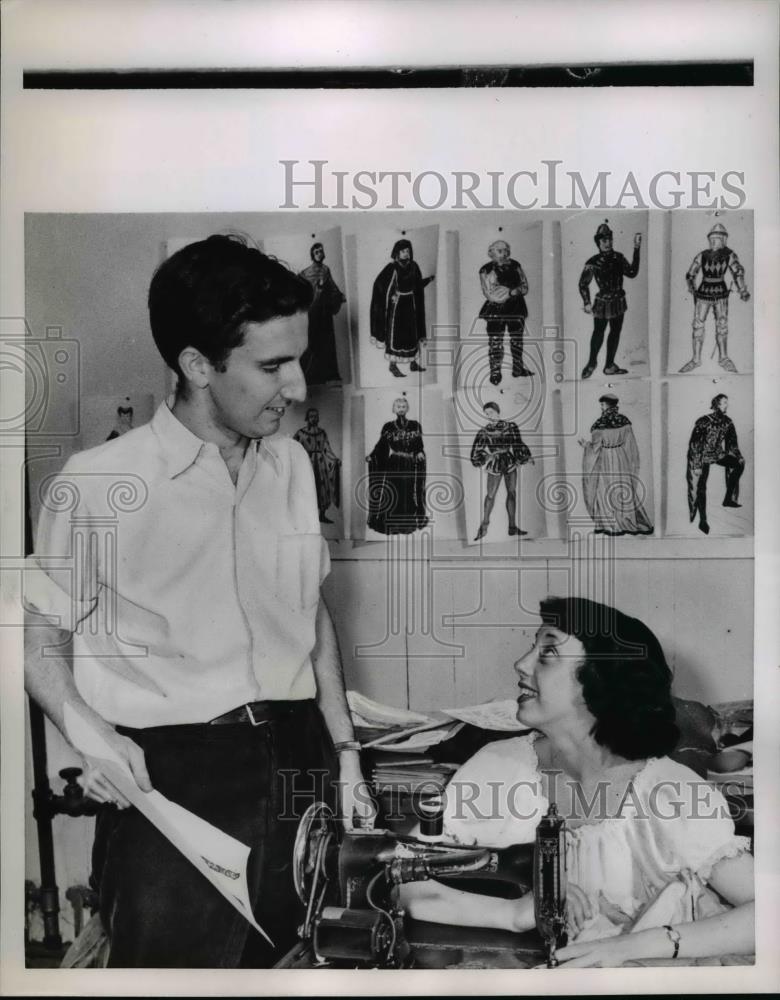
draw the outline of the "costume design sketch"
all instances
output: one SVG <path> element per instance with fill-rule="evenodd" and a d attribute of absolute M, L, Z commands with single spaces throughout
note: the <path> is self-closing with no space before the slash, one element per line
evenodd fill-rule
<path fill-rule="evenodd" d="M 470 457 L 473 466 L 484 469 L 487 474 L 487 485 L 483 508 L 483 516 L 475 540 L 480 540 L 487 532 L 498 489 L 503 479 L 506 490 L 506 507 L 508 518 L 508 532 L 510 536 L 528 534 L 517 526 L 516 519 L 518 469 L 522 465 L 533 461 L 530 450 L 522 440 L 518 426 L 513 422 L 500 419 L 500 408 L 496 403 L 488 402 L 483 409 L 489 423 L 476 434 Z"/>
<path fill-rule="evenodd" d="M 381 270 L 374 281 L 370 311 L 371 342 L 378 347 L 384 347 L 386 359 L 390 362 L 389 369 L 395 377 L 404 377 L 405 373 L 398 368 L 399 363 L 410 363 L 411 372 L 425 371 L 418 361 L 420 344 L 427 340 L 424 297 L 424 288 L 434 279 L 434 275 L 423 278 L 419 267 L 413 258 L 413 248 L 410 240 L 402 239 L 396 242 L 391 253 L 392 261 Z"/>
<path fill-rule="evenodd" d="M 116 419 L 113 427 L 105 441 L 111 441 L 123 435 L 134 428 L 134 409 L 130 402 L 130 397 L 125 397 L 125 405 L 121 404 L 117 407 L 116 414 Z"/>
<path fill-rule="evenodd" d="M 523 356 L 523 338 L 528 311 L 524 296 L 528 294 L 528 281 L 520 263 L 512 258 L 510 245 L 505 240 L 496 240 L 487 248 L 491 260 L 480 268 L 479 275 L 482 291 L 486 300 L 478 315 L 485 320 L 488 337 L 488 352 L 491 384 L 498 385 L 502 379 L 501 367 L 504 355 L 504 342 L 505 330 L 509 337 L 513 377 L 530 376 L 535 373 L 525 367 Z"/>
<path fill-rule="evenodd" d="M 700 366 L 707 317 L 712 308 L 715 321 L 715 338 L 719 364 L 726 372 L 737 373 L 736 366 L 728 355 L 728 299 L 731 287 L 726 283 L 726 274 L 730 271 L 741 300 L 745 302 L 751 298 L 746 286 L 744 269 L 735 252 L 727 246 L 728 232 L 722 224 L 716 223 L 708 233 L 709 247 L 696 255 L 686 274 L 686 281 L 689 291 L 694 299 L 694 312 L 692 328 L 692 358 L 679 369 L 680 373 L 687 373 Z M 700 273 L 701 278 L 697 286 L 696 279 Z"/>
<path fill-rule="evenodd" d="M 428 522 L 425 505 L 426 461 L 421 424 L 407 418 L 408 404 L 406 398 L 399 398 L 392 404 L 396 419 L 383 425 L 378 442 L 366 460 L 369 467 L 369 504 L 368 527 L 383 534 L 409 534 L 424 527 Z"/>
<path fill-rule="evenodd" d="M 582 298 L 584 311 L 593 316 L 593 331 L 591 336 L 588 361 L 582 371 L 582 379 L 590 378 L 597 366 L 599 353 L 609 324 L 604 371 L 607 375 L 627 374 L 627 369 L 619 367 L 615 360 L 620 340 L 627 304 L 623 284 L 624 277 L 633 278 L 639 273 L 640 259 L 641 233 L 635 233 L 633 255 L 630 264 L 623 254 L 613 249 L 613 234 L 606 221 L 598 227 L 593 239 L 600 252 L 587 260 L 579 280 L 579 291 Z M 592 304 L 590 296 L 590 284 L 595 279 L 598 290 Z"/>
<path fill-rule="evenodd" d="M 706 501 L 707 484 L 711 463 L 725 467 L 725 494 L 722 506 L 729 508 L 739 508 L 739 482 L 745 467 L 745 461 L 739 449 L 736 431 L 733 421 L 727 416 L 728 398 L 725 394 L 718 394 L 711 401 L 711 413 L 696 419 L 688 446 L 686 475 L 690 521 L 699 516 L 699 529 L 706 534 L 711 530 L 707 520 Z"/>
<path fill-rule="evenodd" d="M 339 381 L 341 377 L 338 368 L 333 317 L 338 314 L 346 298 L 333 279 L 329 267 L 324 263 L 325 255 L 323 244 L 318 242 L 310 247 L 311 264 L 299 274 L 312 285 L 315 294 L 308 313 L 308 347 L 302 362 L 308 385 L 323 384 L 330 381 Z"/>
<path fill-rule="evenodd" d="M 332 449 L 326 431 L 319 426 L 319 411 L 312 407 L 306 413 L 306 425 L 298 430 L 293 436 L 294 440 L 300 443 L 306 451 L 311 462 L 314 475 L 318 510 L 320 523 L 329 524 L 333 523 L 326 513 L 330 506 L 340 507 L 341 461 Z"/>
<path fill-rule="evenodd" d="M 594 523 L 596 533 L 615 535 L 652 533 L 653 526 L 642 504 L 642 482 L 639 476 L 640 456 L 630 419 L 618 411 L 619 398 L 609 392 L 598 399 L 602 409 L 601 416 L 591 425 L 591 440 L 578 439 L 583 448 L 583 483 L 585 504 Z"/>

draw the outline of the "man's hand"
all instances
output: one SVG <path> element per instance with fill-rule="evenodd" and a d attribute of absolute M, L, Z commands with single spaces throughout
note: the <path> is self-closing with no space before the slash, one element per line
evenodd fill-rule
<path fill-rule="evenodd" d="M 583 311 L 587 314 L 592 314 L 592 305 L 589 303 L 583 305 Z"/>
<path fill-rule="evenodd" d="M 634 242 L 633 244 L 635 248 L 641 247 L 642 237 L 641 233 L 636 233 L 634 236 Z"/>
<path fill-rule="evenodd" d="M 743 289 L 740 293 L 740 300 L 747 302 L 750 298 L 750 294 L 747 289 Z"/>
<path fill-rule="evenodd" d="M 145 763 L 144 751 L 133 740 L 118 733 L 110 725 L 100 731 L 102 736 L 115 752 L 128 766 L 139 788 L 145 792 L 152 791 L 152 786 Z M 79 780 L 87 796 L 101 803 L 114 803 L 120 808 L 128 808 L 131 804 L 102 771 L 100 760 L 82 755 L 84 766 L 84 773 Z"/>
<path fill-rule="evenodd" d="M 339 754 L 340 771 L 339 776 L 340 804 L 341 816 L 345 829 L 350 830 L 356 825 L 371 827 L 377 812 L 368 785 L 363 778 L 358 751 L 347 751 Z"/>

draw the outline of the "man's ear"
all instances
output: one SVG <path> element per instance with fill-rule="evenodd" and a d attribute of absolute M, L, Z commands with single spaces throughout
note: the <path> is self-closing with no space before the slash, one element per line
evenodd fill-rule
<path fill-rule="evenodd" d="M 205 389 L 209 384 L 211 375 L 214 369 L 206 357 L 196 347 L 188 346 L 182 350 L 178 357 L 179 366 L 183 376 L 190 388 Z"/>

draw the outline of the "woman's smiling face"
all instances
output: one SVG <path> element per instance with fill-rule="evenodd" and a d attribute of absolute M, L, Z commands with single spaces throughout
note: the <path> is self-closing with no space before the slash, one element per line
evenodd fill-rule
<path fill-rule="evenodd" d="M 537 632 L 534 644 L 527 654 L 515 663 L 514 667 L 518 675 L 520 692 L 518 698 L 517 720 L 530 727 L 545 731 L 548 725 L 568 719 L 581 718 L 583 711 L 588 712 L 581 685 L 576 675 L 577 670 L 586 659 L 586 651 L 580 640 L 550 625 L 543 625 Z"/>

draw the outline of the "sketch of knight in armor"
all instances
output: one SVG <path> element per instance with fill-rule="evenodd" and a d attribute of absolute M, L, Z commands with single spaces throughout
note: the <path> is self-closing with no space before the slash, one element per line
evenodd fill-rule
<path fill-rule="evenodd" d="M 395 377 L 404 377 L 405 373 L 398 368 L 398 363 L 409 363 L 411 372 L 422 372 L 426 370 L 418 361 L 420 346 L 427 338 L 424 297 L 424 289 L 434 279 L 435 275 L 423 278 L 419 267 L 413 258 L 413 246 L 407 238 L 396 241 L 391 253 L 392 261 L 381 270 L 374 281 L 370 311 L 371 342 L 376 346 L 384 348 L 390 371 Z"/>
<path fill-rule="evenodd" d="M 628 307 L 623 286 L 623 277 L 634 278 L 639 273 L 640 259 L 641 233 L 635 233 L 632 259 L 630 263 L 623 254 L 613 249 L 613 234 L 606 221 L 598 227 L 593 238 L 600 252 L 587 260 L 579 280 L 579 289 L 585 312 L 593 315 L 593 331 L 591 336 L 588 361 L 582 371 L 582 378 L 587 379 L 592 375 L 598 365 L 598 356 L 608 324 L 609 330 L 603 374 L 612 375 L 627 374 L 627 369 L 617 366 L 616 357 L 625 316 Z M 590 283 L 595 279 L 598 290 L 592 304 L 590 296 Z"/>
<path fill-rule="evenodd" d="M 307 409 L 305 426 L 296 431 L 292 438 L 303 446 L 309 457 L 313 469 L 320 523 L 329 524 L 334 522 L 325 514 L 330 506 L 340 507 L 340 499 L 341 461 L 332 449 L 326 431 L 319 426 L 319 411 L 314 407 Z"/>
<path fill-rule="evenodd" d="M 523 355 L 523 340 L 528 312 L 525 297 L 528 293 L 528 281 L 520 263 L 511 257 L 511 247 L 505 240 L 499 239 L 489 245 L 488 254 L 491 260 L 480 268 L 479 275 L 482 292 L 486 300 L 478 315 L 485 320 L 488 339 L 489 378 L 492 385 L 499 385 L 502 379 L 501 367 L 504 355 L 504 344 L 505 330 L 509 338 L 513 377 L 527 377 L 535 374 L 525 366 Z"/>
<path fill-rule="evenodd" d="M 335 339 L 334 320 L 346 299 L 332 277 L 329 267 L 324 263 L 325 255 L 323 244 L 318 242 L 310 247 L 311 264 L 299 274 L 313 286 L 314 298 L 308 312 L 308 348 L 301 362 L 308 385 L 315 385 L 340 380 Z"/>
<path fill-rule="evenodd" d="M 615 535 L 631 534 L 636 535 L 653 533 L 653 526 L 642 504 L 642 484 L 639 476 L 640 456 L 630 419 L 618 410 L 619 398 L 609 392 L 599 398 L 602 414 L 591 426 L 591 439 L 580 438 L 579 442 L 583 449 L 583 483 L 585 504 L 594 523 L 596 533 Z"/>
<path fill-rule="evenodd" d="M 688 448 L 686 473 L 689 511 L 691 521 L 699 514 L 698 528 L 705 534 L 709 534 L 710 528 L 707 518 L 706 499 L 708 478 L 711 463 L 725 467 L 725 494 L 722 506 L 729 508 L 739 508 L 739 482 L 745 467 L 745 461 L 739 449 L 735 425 L 727 415 L 728 397 L 724 394 L 718 394 L 711 401 L 711 413 L 697 419 L 691 434 Z"/>
<path fill-rule="evenodd" d="M 124 404 L 120 404 L 117 408 L 116 413 L 116 420 L 112 429 L 106 439 L 107 442 L 121 436 L 133 429 L 134 409 L 130 402 L 130 397 L 125 397 Z"/>
<path fill-rule="evenodd" d="M 735 252 L 725 244 L 729 234 L 722 224 L 716 223 L 708 233 L 709 247 L 696 255 L 686 274 L 686 281 L 689 291 L 694 299 L 694 312 L 692 328 L 692 358 L 679 369 L 680 373 L 687 373 L 700 366 L 705 330 L 705 322 L 711 308 L 715 319 L 715 338 L 718 355 L 718 363 L 726 372 L 737 373 L 736 365 L 728 355 L 728 299 L 731 287 L 726 283 L 727 272 L 731 274 L 741 300 L 746 303 L 751 297 L 746 285 L 744 269 Z M 697 286 L 696 278 L 701 272 L 701 278 Z"/>
<path fill-rule="evenodd" d="M 382 534 L 408 534 L 423 528 L 428 522 L 425 503 L 426 465 L 422 428 L 418 421 L 407 419 L 408 403 L 405 398 L 399 398 L 392 404 L 396 419 L 383 425 L 378 442 L 366 460 L 369 467 L 369 500 L 368 527 Z"/>
<path fill-rule="evenodd" d="M 487 474 L 487 483 L 482 519 L 475 540 L 479 540 L 486 535 L 499 486 L 503 480 L 506 491 L 506 507 L 508 518 L 508 534 L 512 536 L 528 534 L 516 525 L 518 469 L 521 465 L 534 462 L 530 451 L 523 441 L 516 423 L 500 419 L 500 408 L 495 402 L 487 402 L 483 409 L 488 424 L 478 431 L 473 444 L 470 457 L 473 466 L 484 469 Z"/>

